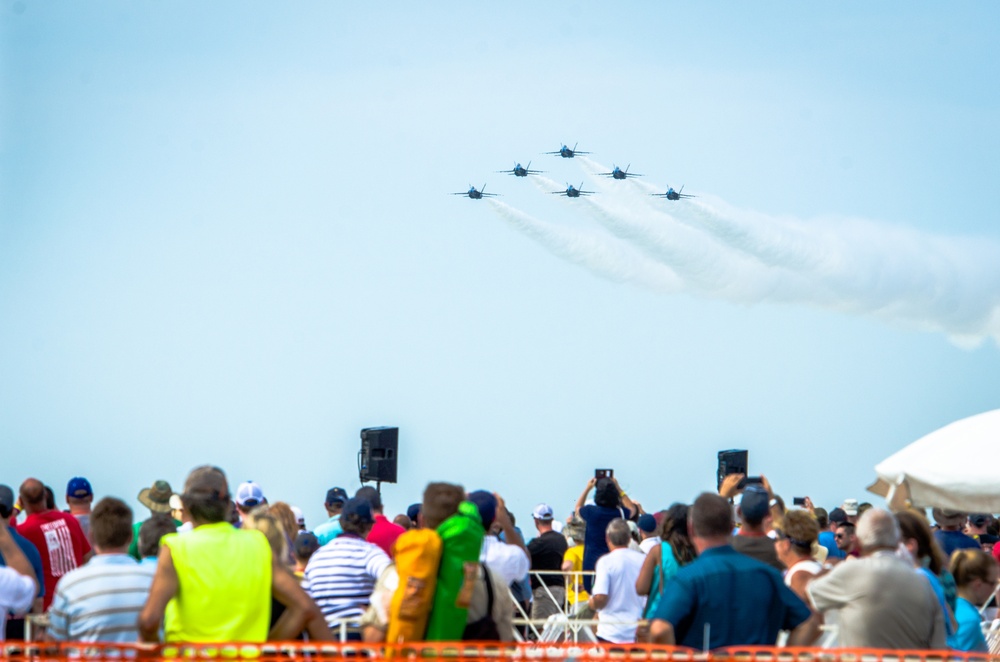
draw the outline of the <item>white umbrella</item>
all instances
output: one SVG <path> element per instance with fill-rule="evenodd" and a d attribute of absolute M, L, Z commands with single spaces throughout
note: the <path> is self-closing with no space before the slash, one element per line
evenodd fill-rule
<path fill-rule="evenodd" d="M 1000 513 L 1000 474 L 993 460 L 1000 445 L 1000 409 L 965 418 L 947 425 L 923 437 L 887 458 L 874 468 L 878 478 L 867 490 L 885 497 L 892 508 L 904 507 L 908 499 L 916 507 L 933 507 L 948 508 L 966 512 Z"/>

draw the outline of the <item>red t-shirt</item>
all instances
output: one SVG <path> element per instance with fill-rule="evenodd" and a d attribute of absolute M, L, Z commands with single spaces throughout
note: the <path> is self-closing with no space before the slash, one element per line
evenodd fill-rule
<path fill-rule="evenodd" d="M 42 562 L 45 588 L 44 609 L 47 610 L 54 596 L 56 584 L 59 578 L 75 568 L 83 565 L 84 556 L 90 552 L 91 548 L 80 525 L 74 516 L 57 510 L 52 510 L 29 515 L 24 522 L 17 527 L 17 532 L 29 540 L 39 551 Z"/>
<path fill-rule="evenodd" d="M 393 556 L 392 548 L 397 538 L 406 531 L 402 527 L 391 522 L 383 515 L 374 515 L 374 523 L 367 537 L 367 541 L 380 547 L 392 558 Z"/>

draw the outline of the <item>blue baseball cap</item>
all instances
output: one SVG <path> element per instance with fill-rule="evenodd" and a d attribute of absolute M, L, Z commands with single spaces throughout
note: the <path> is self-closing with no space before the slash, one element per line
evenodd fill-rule
<path fill-rule="evenodd" d="M 346 501 L 343 506 L 341 513 L 342 520 L 349 519 L 352 515 L 356 515 L 362 523 L 373 523 L 374 521 L 370 502 L 364 498 L 354 497 Z"/>
<path fill-rule="evenodd" d="M 89 496 L 93 496 L 93 493 L 91 485 L 87 479 L 82 477 L 74 477 L 68 482 L 67 487 L 66 496 L 76 498 L 85 498 Z"/>

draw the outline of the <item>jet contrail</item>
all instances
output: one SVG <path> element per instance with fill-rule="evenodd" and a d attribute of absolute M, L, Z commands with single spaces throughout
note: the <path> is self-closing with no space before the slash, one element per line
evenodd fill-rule
<path fill-rule="evenodd" d="M 653 259 L 669 266 L 684 281 L 685 291 L 741 303 L 774 302 L 803 303 L 854 314 L 864 314 L 909 327 L 946 333 L 956 344 L 970 348 L 990 336 L 1000 345 L 1000 245 L 993 241 L 973 238 L 944 237 L 861 219 L 827 219 L 812 221 L 776 217 L 738 209 L 710 197 L 671 202 L 648 197 L 648 193 L 665 191 L 635 178 L 612 182 L 597 178 L 595 186 L 602 196 L 582 203 L 613 236 L 631 243 Z M 586 157 L 576 159 L 590 175 L 609 170 Z"/>
<path fill-rule="evenodd" d="M 631 282 L 653 290 L 668 293 L 676 293 L 685 289 L 682 280 L 670 269 L 645 257 L 632 247 L 605 236 L 592 236 L 578 230 L 570 229 L 536 219 L 521 211 L 495 199 L 488 199 L 489 203 L 500 217 L 554 254 L 590 270 L 595 274 L 615 282 Z"/>

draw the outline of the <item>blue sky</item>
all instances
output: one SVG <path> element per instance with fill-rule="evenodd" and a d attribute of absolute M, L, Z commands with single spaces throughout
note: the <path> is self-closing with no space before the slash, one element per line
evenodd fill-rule
<path fill-rule="evenodd" d="M 2 0 L 0 18 L 0 440 L 11 449 L 0 480 L 15 485 L 32 474 L 59 488 L 74 474 L 88 475 L 99 493 L 130 497 L 161 476 L 179 487 L 189 467 L 218 462 L 234 481 L 255 478 L 270 496 L 300 504 L 315 522 L 326 487 L 357 488 L 358 429 L 378 424 L 401 427 L 400 484 L 383 488 L 389 511 L 400 512 L 433 478 L 499 490 L 523 520 L 540 500 L 566 514 L 594 468 L 612 466 L 632 495 L 659 508 L 713 486 L 716 450 L 750 448 L 752 472 L 765 472 L 785 497 L 808 495 L 828 507 L 862 494 L 877 461 L 942 424 L 998 406 L 997 343 L 981 323 L 977 347 L 948 334 L 969 308 L 994 312 L 1000 239 L 990 193 L 1000 173 L 998 12 L 992 3 L 817 6 L 798 3 L 527 3 L 346 6 L 334 3 L 50 3 Z M 504 205 L 582 245 L 631 256 L 617 268 L 639 269 L 665 248 L 699 259 L 719 290 L 692 285 L 690 273 L 672 293 L 607 278 L 515 228 L 494 204 L 448 195 L 485 182 Z M 707 229 L 704 213 L 785 247 L 810 238 L 811 258 L 801 270 L 764 270 Z M 584 202 L 548 196 L 534 183 L 493 172 L 529 161 L 560 187 L 581 182 L 599 194 Z M 578 141 L 596 165 L 630 164 L 642 183 L 597 181 L 584 163 L 541 154 Z M 651 208 L 645 188 L 683 185 L 697 200 Z M 640 232 L 646 241 L 624 241 L 608 229 L 609 218 Z M 765 271 L 773 288 L 753 296 L 719 294 L 753 286 Z M 837 279 L 810 266 L 830 262 L 843 267 Z M 776 296 L 796 282 L 794 297 Z"/>

